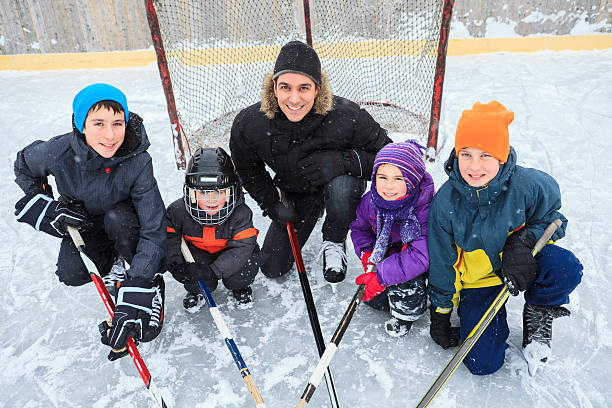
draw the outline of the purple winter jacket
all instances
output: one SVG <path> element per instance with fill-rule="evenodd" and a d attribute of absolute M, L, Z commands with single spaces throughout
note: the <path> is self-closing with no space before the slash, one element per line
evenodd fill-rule
<path fill-rule="evenodd" d="M 377 264 L 377 276 L 380 283 L 385 286 L 393 285 L 406 282 L 426 272 L 429 267 L 429 256 L 427 242 L 427 224 L 429 208 L 435 193 L 434 183 L 431 175 L 425 172 L 420 184 L 420 196 L 416 204 L 414 212 L 421 226 L 421 236 L 412 241 L 404 249 L 400 236 L 400 222 L 394 222 L 391 229 L 390 240 L 387 253 L 387 257 Z M 350 225 L 351 237 L 357 256 L 361 258 L 362 253 L 373 250 L 376 239 L 376 210 L 371 201 L 371 192 L 367 192 L 362 198 L 356 210 L 356 218 Z"/>

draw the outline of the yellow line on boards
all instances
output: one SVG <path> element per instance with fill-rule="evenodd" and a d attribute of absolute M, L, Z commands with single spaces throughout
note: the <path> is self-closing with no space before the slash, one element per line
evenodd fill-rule
<path fill-rule="evenodd" d="M 24 54 L 0 55 L 0 70 L 22 70 L 29 71 L 71 69 L 112 68 L 144 66 L 155 62 L 156 58 L 153 50 L 136 51 L 42 54 Z M 533 52 L 545 50 L 557 51 L 566 50 L 588 50 L 612 48 L 612 34 L 568 36 L 548 36 L 505 38 L 483 38 L 453 39 L 449 41 L 447 56 L 454 56 L 501 52 Z M 321 58 L 374 58 L 404 55 L 436 54 L 437 44 L 423 40 L 410 41 L 400 40 L 383 40 L 381 41 L 356 41 L 337 43 L 322 43 L 314 45 Z M 250 46 L 248 47 L 193 49 L 179 57 L 177 51 L 167 50 L 167 56 L 170 61 L 175 57 L 180 64 L 191 66 L 261 62 L 273 62 L 281 46 Z"/>

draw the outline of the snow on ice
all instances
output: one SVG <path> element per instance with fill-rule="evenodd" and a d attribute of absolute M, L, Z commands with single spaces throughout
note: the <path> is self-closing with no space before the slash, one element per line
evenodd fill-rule
<path fill-rule="evenodd" d="M 609 371 L 612 360 L 612 324 L 610 320 L 612 237 L 610 217 L 612 162 L 612 50 L 524 54 L 496 54 L 448 58 L 443 103 L 439 161 L 427 166 L 439 187 L 446 177 L 441 166 L 453 145 L 453 132 L 461 112 L 477 101 L 499 100 L 515 112 L 510 141 L 517 151 L 519 164 L 542 169 L 558 179 L 564 199 L 562 211 L 569 220 L 568 235 L 559 243 L 574 252 L 585 266 L 583 282 L 571 297 L 571 317 L 554 322 L 552 361 L 532 379 L 520 354 L 522 297 L 509 299 L 508 316 L 511 332 L 506 364 L 497 373 L 485 377 L 473 376 L 461 365 L 431 406 L 436 407 L 607 407 L 612 405 Z M 114 363 L 106 361 L 107 347 L 100 345 L 97 325 L 107 314 L 92 284 L 72 289 L 60 284 L 54 274 L 59 241 L 15 222 L 12 206 L 23 195 L 13 180 L 12 165 L 16 152 L 30 142 L 70 131 L 71 98 L 83 87 L 94 82 L 110 82 L 125 91 L 131 108 L 145 119 L 157 178 L 166 204 L 181 196 L 183 175 L 176 170 L 165 102 L 156 65 L 141 68 L 73 70 L 42 72 L 0 72 L 0 98 L 2 153 L 1 221 L 7 234 L 0 250 L 0 284 L 4 287 L 0 304 L 0 407 L 152 407 L 152 403 L 130 359 L 126 358 Z M 254 303 L 249 309 L 238 308 L 227 290 L 220 286 L 213 294 L 268 407 L 290 407 L 296 404 L 318 360 L 296 270 L 282 283 L 258 276 L 254 284 Z M 342 407 L 415 406 L 455 351 L 442 349 L 429 338 L 429 317 L 417 321 L 407 337 L 391 338 L 382 327 L 388 316 L 362 305 L 356 314 L 332 362 L 340 403 Z M 176 407 L 223 408 L 255 406 L 206 307 L 191 315 L 182 308 L 183 287 L 167 275 L 166 322 L 162 333 L 156 341 L 138 346 L 143 358 L 166 399 Z M 317 231 L 302 249 L 324 337 L 329 340 L 356 289 L 353 280 L 361 271 L 360 261 L 350 252 L 348 276 L 335 295 L 325 283 L 315 256 L 322 239 Z M 250 199 L 261 244 L 268 222 Z M 323 382 L 310 403 L 313 408 L 330 406 Z M 404 140 L 405 134 L 392 134 L 394 140 Z"/>

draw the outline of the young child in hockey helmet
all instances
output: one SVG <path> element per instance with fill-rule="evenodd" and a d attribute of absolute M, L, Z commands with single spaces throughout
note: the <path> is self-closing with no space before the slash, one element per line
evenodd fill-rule
<path fill-rule="evenodd" d="M 236 206 L 237 196 L 240 192 L 239 181 L 235 171 L 233 163 L 230 157 L 221 147 L 215 148 L 204 148 L 200 147 L 193 155 L 189 161 L 186 171 L 184 187 L 184 199 L 186 210 L 196 222 L 205 225 L 219 225 L 226 221 Z"/>

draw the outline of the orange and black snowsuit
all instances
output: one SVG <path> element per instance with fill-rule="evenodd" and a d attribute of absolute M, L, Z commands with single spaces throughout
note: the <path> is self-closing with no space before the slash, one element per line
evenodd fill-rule
<path fill-rule="evenodd" d="M 221 279 L 226 287 L 231 290 L 244 288 L 252 283 L 258 270 L 258 262 L 251 262 L 250 258 L 259 255 L 259 248 L 257 242 L 258 230 L 254 228 L 252 220 L 252 213 L 241 195 L 235 208 L 230 217 L 223 224 L 210 226 L 202 225 L 195 221 L 186 210 L 182 197 L 168 206 L 166 217 L 167 221 L 167 249 L 166 266 L 169 271 L 174 267 L 185 262 L 180 249 L 181 237 L 184 238 L 196 262 L 209 264 L 217 279 Z M 216 282 L 206 282 L 212 291 L 216 287 Z"/>

